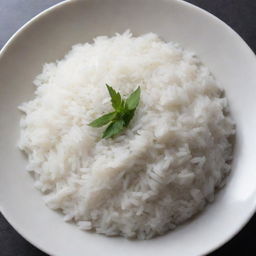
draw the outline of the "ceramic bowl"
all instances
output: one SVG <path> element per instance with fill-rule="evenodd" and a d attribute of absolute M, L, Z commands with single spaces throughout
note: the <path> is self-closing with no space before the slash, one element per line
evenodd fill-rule
<path fill-rule="evenodd" d="M 255 98 L 256 86 L 255 72 L 256 68 L 256 57 L 243 40 L 230 28 L 211 14 L 183 1 L 172 0 L 74 0 L 63 2 L 41 13 L 20 29 L 8 42 L 0 53 L 0 126 L 1 135 L 0 146 L 0 208 L 2 213 L 14 228 L 31 243 L 51 255 L 62 256 L 80 256 L 84 255 L 103 256 L 150 256 L 161 255 L 190 256 L 206 254 L 227 242 L 243 227 L 256 210 L 256 164 L 255 160 L 256 138 L 256 102 Z M 45 207 L 41 194 L 33 186 L 33 179 L 25 171 L 26 159 L 16 146 L 19 135 L 19 125 L 20 113 L 17 108 L 21 103 L 33 98 L 34 87 L 32 81 L 41 71 L 43 64 L 63 57 L 73 44 L 87 42 L 99 35 L 112 35 L 117 32 L 123 32 L 129 28 L 136 35 L 151 32 L 157 33 L 166 41 L 176 41 L 184 47 L 195 52 L 210 69 L 218 81 L 225 89 L 237 127 L 237 133 L 232 172 L 226 186 L 218 194 L 215 201 L 210 205 L 197 217 L 165 235 L 148 241 L 133 241 L 122 238 L 110 238 L 100 235 L 81 231 L 75 225 L 64 222 L 60 214 Z"/>

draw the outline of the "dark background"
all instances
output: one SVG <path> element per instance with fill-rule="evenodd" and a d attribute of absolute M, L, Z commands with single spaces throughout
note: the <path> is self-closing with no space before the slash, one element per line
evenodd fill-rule
<path fill-rule="evenodd" d="M 221 19 L 233 28 L 248 44 L 255 53 L 256 51 L 256 0 L 186 0 L 210 12 Z M 18 28 L 35 15 L 48 7 L 62 1 L 58 0 L 0 0 L 0 49 L 8 39 Z M 25 240 L 11 227 L 0 213 L 0 256 L 47 256 L 47 255 L 38 250 Z M 208 256 L 230 256 L 241 255 L 252 256 L 256 255 L 256 215 L 254 215 L 250 222 L 244 227 L 242 231 L 229 242 L 219 249 Z"/>

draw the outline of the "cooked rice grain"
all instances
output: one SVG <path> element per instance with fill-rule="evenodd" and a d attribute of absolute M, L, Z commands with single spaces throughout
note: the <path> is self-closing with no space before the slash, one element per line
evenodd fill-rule
<path fill-rule="evenodd" d="M 37 88 L 35 99 L 21 105 L 20 109 L 24 112 L 21 122 L 21 135 L 18 147 L 27 153 L 29 162 L 27 169 L 33 172 L 35 177 L 35 186 L 45 194 L 45 201 L 50 208 L 62 210 L 66 221 L 74 220 L 82 230 L 91 230 L 108 235 L 120 235 L 131 238 L 146 239 L 162 234 L 175 227 L 203 209 L 206 203 L 213 200 L 216 188 L 220 186 L 231 168 L 230 164 L 232 149 L 229 138 L 234 132 L 234 125 L 229 113 L 227 100 L 209 71 L 194 54 L 183 49 L 173 42 L 165 43 L 156 34 L 150 33 L 136 38 L 128 31 L 110 38 L 103 36 L 95 38 L 93 44 L 80 44 L 73 46 L 71 51 L 61 60 L 44 65 L 43 72 L 33 81 Z M 121 135 L 111 139 L 100 139 L 104 128 L 93 128 L 88 126 L 89 122 L 112 109 L 109 96 L 105 86 L 107 82 L 124 96 L 128 95 L 139 85 L 142 89 L 141 100 L 135 115 L 128 128 Z"/>

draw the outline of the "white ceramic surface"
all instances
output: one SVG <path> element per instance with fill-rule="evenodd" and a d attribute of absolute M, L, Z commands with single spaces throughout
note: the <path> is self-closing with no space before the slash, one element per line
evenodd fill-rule
<path fill-rule="evenodd" d="M 255 159 L 256 137 L 256 124 L 255 77 L 256 63 L 255 56 L 241 38 L 225 24 L 210 14 L 185 2 L 174 0 L 75 0 L 64 2 L 44 12 L 32 20 L 16 33 L 2 50 L 0 56 L 0 129 L 1 133 L 0 148 L 0 210 L 21 235 L 41 249 L 52 255 L 61 256 L 80 256 L 84 255 L 103 256 L 148 256 L 163 255 L 188 256 L 201 255 L 214 250 L 235 235 L 245 225 L 256 209 L 256 166 Z M 148 32 L 155 32 L 165 39 L 178 42 L 186 48 L 195 51 L 210 68 L 225 89 L 230 102 L 232 113 L 237 124 L 237 137 L 233 170 L 227 185 L 218 195 L 215 202 L 194 220 L 161 237 L 147 241 L 131 241 L 121 238 L 111 238 L 91 233 L 82 232 L 72 225 L 64 222 L 59 214 L 50 210 L 44 205 L 40 193 L 33 188 L 33 179 L 24 171 L 26 160 L 16 147 L 19 134 L 19 124 L 20 114 L 16 108 L 20 103 L 32 98 L 34 89 L 32 83 L 33 78 L 40 72 L 43 63 L 50 62 L 62 57 L 74 43 L 91 41 L 96 35 L 112 35 L 116 32 L 122 32 L 128 28 L 136 35 Z"/>

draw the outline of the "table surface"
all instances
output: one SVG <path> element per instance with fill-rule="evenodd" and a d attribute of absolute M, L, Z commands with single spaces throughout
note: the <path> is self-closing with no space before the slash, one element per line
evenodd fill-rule
<path fill-rule="evenodd" d="M 218 17 L 231 26 L 234 30 L 240 34 L 243 39 L 247 42 L 254 52 L 256 52 L 256 0 L 188 0 L 186 1 L 194 4 L 210 12 Z M 16 30 L 31 18 L 45 9 L 61 1 L 59 0 L 0 0 L 0 49 Z M 47 256 L 46 254 L 40 251 L 25 240 L 12 228 L 0 213 L 0 256 Z M 256 245 L 255 241 L 256 235 L 256 214 L 242 231 L 228 243 L 208 256 L 228 255 L 232 255 L 236 252 L 240 255 L 239 251 L 243 250 L 243 255 L 256 255 Z"/>

